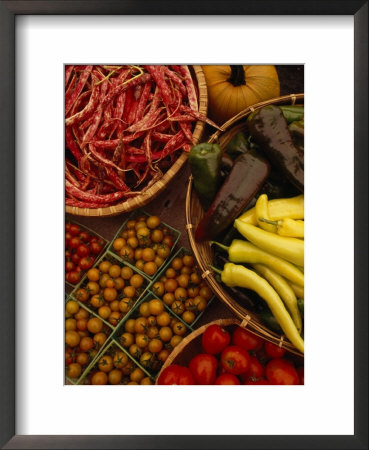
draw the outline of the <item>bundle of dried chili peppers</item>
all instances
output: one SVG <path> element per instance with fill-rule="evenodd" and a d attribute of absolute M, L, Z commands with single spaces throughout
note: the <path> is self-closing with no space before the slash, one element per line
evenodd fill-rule
<path fill-rule="evenodd" d="M 198 111 L 198 93 L 188 66 L 171 65 L 167 66 L 102 65 L 76 66 L 68 65 L 65 69 L 65 124 L 66 162 L 65 171 L 66 205 L 88 208 L 108 207 L 142 193 L 156 182 L 178 157 L 179 149 L 188 153 L 193 143 L 193 130 L 197 119 L 218 127 Z"/>

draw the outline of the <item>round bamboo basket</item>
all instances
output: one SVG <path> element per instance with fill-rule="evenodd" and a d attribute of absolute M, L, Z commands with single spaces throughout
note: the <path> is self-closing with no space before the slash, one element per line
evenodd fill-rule
<path fill-rule="evenodd" d="M 177 364 L 185 366 L 188 366 L 192 358 L 198 354 L 204 353 L 201 342 L 203 333 L 211 325 L 216 324 L 226 329 L 232 333 L 237 326 L 244 326 L 250 332 L 260 337 L 265 340 L 275 343 L 275 340 L 270 338 L 270 336 L 266 335 L 263 330 L 258 330 L 249 317 L 249 321 L 245 320 L 243 321 L 235 319 L 218 319 L 202 326 L 185 337 L 172 351 L 163 365 L 156 379 L 156 385 L 161 373 L 168 367 L 173 364 Z M 286 349 L 291 353 L 303 359 L 303 356 L 293 347 L 291 347 Z M 282 346 L 283 341 L 279 339 L 279 345 Z"/>
<path fill-rule="evenodd" d="M 249 317 L 254 327 L 266 338 L 277 344 L 282 341 L 282 346 L 290 351 L 294 348 L 290 342 L 284 337 L 268 329 L 260 320 L 257 315 L 239 304 L 236 298 L 232 297 L 217 280 L 214 273 L 209 267 L 213 261 L 213 251 L 208 241 L 200 242 L 195 241 L 194 231 L 204 215 L 204 211 L 194 190 L 192 176 L 190 176 L 187 189 L 186 202 L 186 224 L 190 245 L 192 250 L 205 279 L 214 293 L 233 311 L 238 318 L 242 321 Z M 218 131 L 209 138 L 208 142 L 213 143 L 217 142 L 223 149 L 237 133 L 246 129 L 246 122 L 245 118 L 252 112 L 268 105 L 281 105 L 294 104 L 297 102 L 302 103 L 304 98 L 304 94 L 291 94 L 259 103 L 249 107 L 222 125 L 223 131 Z"/>
<path fill-rule="evenodd" d="M 149 188 L 141 194 L 123 201 L 123 202 L 104 208 L 97 208 L 93 209 L 68 206 L 65 207 L 65 212 L 73 215 L 94 217 L 99 216 L 113 216 L 129 212 L 142 207 L 151 201 L 165 189 L 168 184 L 177 174 L 187 161 L 188 153 L 182 153 L 175 162 L 165 174 Z M 195 65 L 190 68 L 196 79 L 199 95 L 199 112 L 206 115 L 208 107 L 208 98 L 206 81 L 201 66 Z M 193 133 L 193 139 L 194 145 L 200 142 L 205 127 L 205 123 L 201 121 L 197 121 Z"/>

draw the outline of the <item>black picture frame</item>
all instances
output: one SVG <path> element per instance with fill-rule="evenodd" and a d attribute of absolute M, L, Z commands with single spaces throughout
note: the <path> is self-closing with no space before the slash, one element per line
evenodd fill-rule
<path fill-rule="evenodd" d="M 0 176 L 0 203 L 1 247 L 0 269 L 2 298 L 0 302 L 0 346 L 1 350 L 0 367 L 0 445 L 5 449 L 42 448 L 88 448 L 185 449 L 189 448 L 232 449 L 250 448 L 255 449 L 368 449 L 368 250 L 368 40 L 368 0 L 230 0 L 224 1 L 212 0 L 177 2 L 170 0 L 147 1 L 143 0 L 71 0 L 15 1 L 0 1 L 0 145 L 1 153 Z M 15 303 L 16 287 L 15 264 L 16 197 L 15 182 L 15 68 L 15 17 L 22 14 L 60 15 L 151 14 L 261 15 L 352 15 L 354 19 L 354 39 L 355 79 L 354 98 L 355 141 L 354 156 L 355 173 L 354 278 L 354 331 L 355 335 L 354 392 L 355 411 L 354 420 L 354 435 L 344 436 L 170 436 L 29 436 L 15 435 L 15 326 Z"/>

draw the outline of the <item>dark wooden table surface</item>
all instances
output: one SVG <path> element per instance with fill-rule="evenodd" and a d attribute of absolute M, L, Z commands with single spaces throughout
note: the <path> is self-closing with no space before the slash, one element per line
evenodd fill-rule
<path fill-rule="evenodd" d="M 177 246 L 179 248 L 183 246 L 190 249 L 186 228 L 185 211 L 185 207 L 186 191 L 190 172 L 187 163 L 182 170 L 160 195 L 143 208 L 147 213 L 158 215 L 164 222 L 181 231 L 181 236 Z M 66 215 L 67 219 L 75 220 L 91 229 L 110 241 L 114 236 L 117 231 L 130 214 L 130 213 L 117 216 L 100 218 L 98 217 L 87 217 Z M 281 88 L 281 95 L 304 92 L 304 73 L 303 66 L 299 65 L 282 65 L 277 67 Z M 219 300 L 215 300 L 210 306 L 203 315 L 202 322 L 206 323 L 217 318 L 233 317 L 233 313 Z M 206 128 L 206 134 L 209 135 L 212 131 Z M 66 292 L 71 292 L 68 287 Z"/>

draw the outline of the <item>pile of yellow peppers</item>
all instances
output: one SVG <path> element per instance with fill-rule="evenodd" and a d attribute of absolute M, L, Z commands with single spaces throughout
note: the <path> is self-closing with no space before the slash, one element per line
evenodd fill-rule
<path fill-rule="evenodd" d="M 229 247 L 221 246 L 228 251 L 230 263 L 225 264 L 221 276 L 222 282 L 229 286 L 237 286 L 253 290 L 266 301 L 272 313 L 288 339 L 300 352 L 304 353 L 304 342 L 301 336 L 302 328 L 302 320 L 296 298 L 304 298 L 304 196 L 300 195 L 289 199 L 275 199 L 268 201 L 267 195 L 263 194 L 259 196 L 254 208 L 250 209 L 235 220 L 234 225 L 238 231 L 246 240 L 234 239 Z M 251 269 L 233 263 L 246 263 L 250 265 Z"/>

